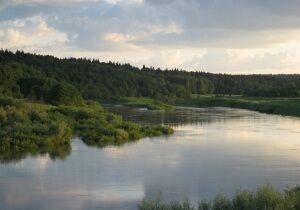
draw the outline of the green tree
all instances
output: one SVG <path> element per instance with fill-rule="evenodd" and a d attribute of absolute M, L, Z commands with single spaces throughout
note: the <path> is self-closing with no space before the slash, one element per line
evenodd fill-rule
<path fill-rule="evenodd" d="M 48 99 L 50 103 L 54 104 L 55 105 L 81 105 L 83 104 L 83 100 L 78 90 L 73 86 L 69 84 L 65 83 L 60 83 L 56 85 L 52 88 L 52 89 Z"/>

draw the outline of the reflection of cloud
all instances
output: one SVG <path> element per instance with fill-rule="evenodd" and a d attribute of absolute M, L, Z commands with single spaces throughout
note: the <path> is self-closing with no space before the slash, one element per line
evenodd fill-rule
<path fill-rule="evenodd" d="M 36 169 L 40 170 L 38 171 L 43 171 L 47 169 L 48 166 L 52 161 L 48 155 L 44 156 L 40 156 L 37 158 L 35 158 L 36 163 L 35 164 Z"/>
<path fill-rule="evenodd" d="M 48 191 L 46 190 L 39 193 L 43 194 L 45 196 L 72 197 L 75 197 L 82 201 L 86 200 L 91 201 L 91 200 L 99 202 L 107 202 L 107 203 L 111 202 L 132 201 L 141 200 L 144 196 L 144 192 L 143 185 L 136 183 L 134 184 L 137 186 L 130 185 L 127 190 L 125 185 L 121 191 L 119 188 L 113 188 L 110 186 L 104 186 L 98 187 L 102 189 L 98 189 L 94 190 L 89 189 L 83 190 L 85 189 L 78 189 L 62 190 L 60 189 L 56 191 L 57 190 Z"/>
<path fill-rule="evenodd" d="M 97 208 L 104 206 L 112 206 L 117 205 L 121 207 L 126 203 L 131 203 L 135 206 L 137 202 L 143 199 L 144 193 L 143 185 L 137 183 L 126 186 L 119 186 L 115 188 L 103 185 L 96 189 L 91 189 L 86 186 L 72 186 L 72 188 L 63 188 L 57 183 L 52 183 L 53 187 L 43 184 L 40 179 L 35 180 L 35 182 L 30 182 L 27 180 L 20 179 L 15 182 L 9 182 L 1 186 L 7 187 L 7 189 L 4 194 L 5 198 L 3 198 L 4 202 L 0 204 L 0 208 L 4 205 L 8 206 L 13 209 L 17 208 L 39 210 L 40 206 L 44 206 L 43 209 L 85 209 L 84 206 L 94 204 L 96 204 Z"/>
<path fill-rule="evenodd" d="M 16 164 L 0 165 L 0 170 L 3 174 L 8 176 L 0 180 L 0 199 L 5 201 L 0 203 L 0 209 L 5 205 L 9 205 L 13 208 L 39 210 L 42 205 L 45 210 L 52 209 L 106 209 L 135 208 L 142 198 L 156 198 L 160 191 L 165 199 L 183 199 L 188 198 L 196 202 L 201 198 L 214 196 L 222 189 L 227 193 L 232 193 L 240 187 L 251 187 L 268 182 L 284 187 L 288 184 L 299 184 L 300 170 L 299 142 L 300 128 L 300 120 L 296 118 L 268 115 L 243 110 L 218 108 L 210 109 L 191 109 L 181 108 L 174 114 L 172 119 L 178 122 L 183 122 L 174 135 L 167 137 L 147 138 L 132 144 L 127 144 L 121 147 L 110 147 L 102 149 L 88 147 L 78 140 L 72 141 L 73 153 L 66 161 L 52 163 L 48 156 L 29 158 Z M 202 124 L 193 124 L 196 116 L 197 122 L 206 121 Z M 41 174 L 35 169 L 39 169 L 46 172 Z M 158 116 L 151 111 L 153 119 Z M 147 115 L 150 120 L 151 115 Z"/>
<path fill-rule="evenodd" d="M 104 155 L 110 158 L 121 158 L 126 156 L 128 157 L 136 155 L 136 150 L 129 148 L 130 147 L 129 145 L 131 144 L 127 144 L 120 147 L 116 147 L 110 146 L 103 148 L 103 151 Z M 128 150 L 125 150 L 124 147 L 128 148 Z"/>
<path fill-rule="evenodd" d="M 40 156 L 31 157 L 24 159 L 19 162 L 15 163 L 14 167 L 20 169 L 25 169 L 31 171 L 31 173 L 45 173 L 49 165 L 52 161 L 49 155 L 38 155 Z"/>

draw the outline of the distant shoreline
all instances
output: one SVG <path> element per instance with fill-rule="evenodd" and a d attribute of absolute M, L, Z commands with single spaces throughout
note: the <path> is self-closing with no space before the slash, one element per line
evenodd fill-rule
<path fill-rule="evenodd" d="M 189 107 L 221 107 L 236 108 L 245 109 L 262 113 L 279 115 L 288 116 L 300 117 L 300 98 L 261 98 L 239 97 L 200 97 L 196 98 L 180 99 L 176 101 L 176 105 L 180 106 Z"/>

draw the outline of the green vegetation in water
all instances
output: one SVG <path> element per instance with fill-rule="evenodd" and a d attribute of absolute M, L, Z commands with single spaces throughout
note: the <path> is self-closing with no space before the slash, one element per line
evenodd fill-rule
<path fill-rule="evenodd" d="M 246 109 L 263 113 L 284 115 L 300 117 L 300 98 L 278 98 L 264 97 L 266 98 L 260 97 L 261 98 L 255 97 L 222 97 L 208 96 L 206 97 L 205 96 L 201 97 L 184 99 L 177 100 L 176 104 L 181 106 L 204 107 L 226 107 Z"/>
<path fill-rule="evenodd" d="M 255 192 L 245 190 L 241 190 L 237 191 L 235 195 L 231 198 L 227 197 L 226 195 L 222 194 L 217 195 L 212 201 L 200 201 L 197 206 L 193 206 L 190 202 L 186 201 L 182 202 L 178 202 L 164 203 L 159 199 L 147 201 L 147 200 L 142 201 L 139 205 L 139 210 L 300 210 L 300 186 L 288 189 L 284 191 L 280 191 L 276 189 L 270 185 L 266 185 L 257 188 Z"/>
<path fill-rule="evenodd" d="M 125 106 L 133 107 L 146 108 L 149 110 L 165 111 L 169 111 L 173 110 L 173 106 L 155 99 L 148 98 L 144 97 L 138 97 L 140 98 L 134 97 L 124 97 L 124 98 L 112 100 L 105 100 L 104 102 L 112 103 L 121 104 Z"/>
<path fill-rule="evenodd" d="M 151 137 L 163 135 L 168 135 L 174 132 L 170 127 L 160 125 L 150 126 L 142 126 L 130 121 L 124 121 L 121 116 L 120 116 L 104 111 L 102 107 L 96 102 L 91 101 L 87 102 L 85 106 L 79 107 L 61 106 L 53 108 L 50 111 L 53 113 L 58 113 L 66 117 L 67 120 L 72 127 L 75 135 L 82 137 L 82 140 L 89 145 L 92 145 L 101 147 L 109 145 L 119 145 L 123 144 L 127 142 L 134 141 L 144 137 Z"/>
<path fill-rule="evenodd" d="M 13 159 L 17 160 L 20 159 L 28 154 L 35 155 L 48 153 L 52 159 L 57 157 L 63 159 L 71 152 L 70 141 L 72 131 L 68 123 L 66 122 L 64 117 L 59 115 L 49 113 L 50 106 L 31 103 L 24 103 L 23 101 L 9 98 L 0 98 L 0 161 L 8 161 Z"/>
<path fill-rule="evenodd" d="M 172 134 L 174 131 L 170 127 L 160 125 L 154 126 L 142 126 L 133 122 L 125 121 L 121 117 L 105 111 L 99 103 L 89 101 L 80 106 L 71 106 L 61 105 L 57 106 L 28 102 L 21 100 L 9 98 L 0 98 L 0 161 L 8 161 L 13 159 L 17 160 L 27 155 L 49 154 L 53 158 L 64 158 L 71 152 L 70 140 L 73 135 L 81 137 L 86 144 L 101 147 L 109 145 L 119 145 L 145 137 L 149 137 Z"/>

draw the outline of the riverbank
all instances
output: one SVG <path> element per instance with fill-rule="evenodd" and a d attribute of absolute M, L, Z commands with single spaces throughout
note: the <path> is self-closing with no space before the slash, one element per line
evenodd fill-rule
<path fill-rule="evenodd" d="M 131 141 L 135 141 L 145 137 L 149 137 L 172 134 L 175 131 L 169 127 L 160 125 L 150 126 L 142 126 L 132 122 L 126 121 L 120 116 L 105 111 L 100 104 L 92 101 L 86 101 L 82 106 L 56 106 L 45 104 L 10 98 L 0 98 L 0 160 L 9 160 L 13 158 L 19 159 L 28 154 L 34 155 L 47 153 L 54 158 L 64 158 L 71 152 L 70 141 L 73 136 L 78 136 L 88 145 L 100 147 L 111 145 L 120 145 Z"/>
<path fill-rule="evenodd" d="M 139 210 L 197 210 L 248 210 L 252 209 L 259 210 L 267 210 L 265 209 L 273 210 L 277 209 L 286 210 L 295 210 L 300 209 L 300 188 L 299 186 L 292 188 L 290 188 L 284 191 L 280 191 L 273 187 L 269 185 L 258 187 L 256 191 L 252 192 L 253 191 L 242 190 L 238 191 L 232 198 L 227 197 L 226 195 L 222 194 L 217 195 L 212 201 L 200 201 L 198 205 L 194 207 L 189 201 L 181 202 L 164 203 L 159 199 L 151 201 L 144 200 L 139 206 Z"/>
<path fill-rule="evenodd" d="M 103 103 L 116 104 L 120 104 L 125 106 L 132 107 L 145 108 L 149 110 L 162 111 L 169 111 L 173 110 L 173 106 L 160 101 L 155 99 L 143 97 L 125 97 L 118 99 L 113 99 L 100 101 Z"/>
<path fill-rule="evenodd" d="M 256 111 L 263 113 L 272 114 L 276 114 L 288 116 L 293 116 L 300 117 L 300 98 L 259 98 L 237 97 L 221 97 L 209 96 L 207 97 L 203 96 L 201 97 L 184 99 L 180 99 L 176 101 L 176 106 L 197 107 L 223 107 L 238 108 Z"/>

